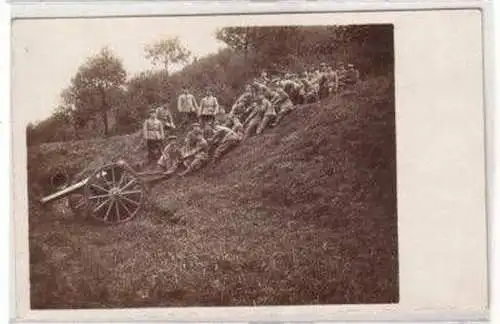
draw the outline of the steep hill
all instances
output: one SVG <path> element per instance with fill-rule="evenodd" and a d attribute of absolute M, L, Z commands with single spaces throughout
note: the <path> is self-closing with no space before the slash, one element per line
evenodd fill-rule
<path fill-rule="evenodd" d="M 381 77 L 364 82 L 355 90 L 317 104 L 300 107 L 286 118 L 281 125 L 247 141 L 226 155 L 220 162 L 186 178 L 174 178 L 156 185 L 151 192 L 151 205 L 141 217 L 122 225 L 110 227 L 96 225 L 77 218 L 58 206 L 44 210 L 32 202 L 30 217 L 32 304 L 34 308 L 69 308 L 196 305 L 255 305 L 396 302 L 398 297 L 395 134 L 393 79 Z M 43 164 L 70 161 L 75 166 L 91 166 L 90 158 L 106 159 L 116 153 L 138 162 L 145 156 L 136 135 L 116 138 L 108 143 L 101 141 L 45 146 L 30 152 L 30 188 L 34 193 Z"/>

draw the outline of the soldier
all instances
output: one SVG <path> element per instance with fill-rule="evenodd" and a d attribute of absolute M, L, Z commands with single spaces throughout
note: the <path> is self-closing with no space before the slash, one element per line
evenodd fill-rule
<path fill-rule="evenodd" d="M 201 100 L 199 108 L 198 115 L 202 124 L 211 123 L 215 120 L 215 116 L 220 110 L 217 98 L 212 94 L 211 88 L 206 90 L 207 95 Z"/>
<path fill-rule="evenodd" d="M 320 78 L 321 74 L 321 65 L 320 68 L 312 68 L 312 72 L 309 75 L 309 80 L 316 80 Z M 323 62 L 322 64 L 324 64 Z"/>
<path fill-rule="evenodd" d="M 179 164 L 180 158 L 180 153 L 176 144 L 177 136 L 171 136 L 167 138 L 167 143 L 162 151 L 161 156 L 157 163 L 159 169 L 166 170 L 166 174 L 172 174 L 177 168 Z"/>
<path fill-rule="evenodd" d="M 203 137 L 211 144 L 211 142 L 207 139 L 209 139 L 214 135 L 215 131 L 212 125 L 208 124 L 204 124 L 206 125 L 203 125 L 202 132 Z M 219 123 L 221 122 L 217 120 L 214 122 Z"/>
<path fill-rule="evenodd" d="M 256 82 L 265 86 L 267 86 L 268 85 L 270 80 L 266 71 L 262 71 L 259 77 L 255 79 L 255 83 Z"/>
<path fill-rule="evenodd" d="M 314 82 L 318 84 L 318 93 L 319 99 L 323 99 L 327 97 L 329 95 L 328 80 L 328 69 L 326 63 L 323 62 L 322 64 L 321 62 L 319 74 L 317 78 Z"/>
<path fill-rule="evenodd" d="M 157 164 L 161 168 L 165 170 L 167 175 L 173 174 L 177 170 L 180 165 L 188 163 L 186 159 L 183 159 L 183 155 L 190 151 L 193 146 L 195 142 L 196 134 L 203 132 L 199 123 L 195 122 L 197 123 L 193 123 L 191 130 L 187 133 L 183 143 L 179 143 L 179 141 L 174 145 L 171 139 L 175 137 L 170 137 L 162 153 L 162 157 L 160 159 Z"/>
<path fill-rule="evenodd" d="M 308 80 L 307 76 L 304 72 L 301 77 L 300 81 L 302 85 L 302 88 L 300 92 L 302 98 L 302 102 L 305 103 L 311 103 L 315 101 L 316 101 L 318 93 L 319 88 L 318 85 L 313 83 L 309 80 Z"/>
<path fill-rule="evenodd" d="M 189 122 L 194 122 L 197 117 L 198 107 L 195 97 L 190 93 L 187 87 L 184 87 L 181 94 L 178 98 L 177 104 L 177 108 L 180 114 L 183 115 L 183 123 L 185 124 Z"/>
<path fill-rule="evenodd" d="M 167 105 L 162 105 L 156 109 L 156 114 L 158 119 L 162 122 L 165 134 L 172 130 L 176 129 L 175 123 L 174 125 L 173 117 L 170 111 L 166 106 Z"/>
<path fill-rule="evenodd" d="M 271 125 L 274 127 L 290 112 L 295 109 L 293 103 L 288 95 L 284 90 L 283 88 L 279 87 L 276 90 L 276 95 L 273 99 L 272 102 L 277 108 L 278 106 L 278 111 L 277 116 L 275 122 Z"/>
<path fill-rule="evenodd" d="M 216 162 L 225 154 L 240 143 L 243 137 L 243 126 L 237 118 L 233 117 L 234 118 L 229 118 L 225 125 L 219 125 L 215 126 L 215 133 L 211 139 L 211 143 L 216 146 L 213 155 L 213 162 Z M 233 127 L 229 128 L 231 124 Z"/>
<path fill-rule="evenodd" d="M 203 136 L 203 131 L 197 131 L 191 134 L 192 138 L 190 138 L 188 142 L 189 144 L 184 151 L 181 157 L 184 164 L 187 168 L 178 175 L 184 176 L 192 172 L 199 170 L 208 159 L 208 151 L 209 147 L 207 142 Z"/>
<path fill-rule="evenodd" d="M 301 84 L 291 78 L 283 80 L 280 84 L 280 88 L 281 86 L 283 89 L 288 95 L 294 104 L 300 104 L 302 103 L 301 90 Z"/>
<path fill-rule="evenodd" d="M 272 96 L 272 92 L 268 86 L 264 84 L 256 82 L 255 81 L 252 85 L 253 89 L 257 96 L 258 96 L 261 94 L 263 94 L 265 98 L 266 98 L 270 99 Z"/>
<path fill-rule="evenodd" d="M 327 71 L 325 75 L 326 79 L 326 85 L 329 94 L 336 93 L 338 90 L 339 83 L 338 76 L 337 72 L 331 67 L 328 67 Z"/>
<path fill-rule="evenodd" d="M 347 71 L 343 62 L 340 62 L 336 72 L 338 77 L 338 80 L 339 88 L 343 88 L 345 84 L 345 75 Z"/>
<path fill-rule="evenodd" d="M 165 136 L 163 125 L 161 121 L 157 117 L 155 110 L 151 110 L 149 117 L 143 124 L 143 138 L 145 139 L 148 153 L 148 162 L 150 163 L 158 159 L 159 152 L 161 152 L 161 146 Z"/>
<path fill-rule="evenodd" d="M 265 98 L 262 99 L 264 100 L 260 100 L 261 109 L 264 111 L 262 119 L 258 127 L 257 128 L 256 133 L 257 135 L 261 134 L 271 121 L 275 119 L 277 114 L 274 106 L 270 101 Z M 274 97 L 274 93 L 269 90 L 270 92 L 270 96 Z"/>
<path fill-rule="evenodd" d="M 186 135 L 184 143 L 185 147 L 186 145 L 190 145 L 189 142 L 189 141 L 193 139 L 195 134 L 199 132 L 203 132 L 202 127 L 201 129 L 201 124 L 197 122 L 196 122 L 192 124 L 191 129 Z"/>
<path fill-rule="evenodd" d="M 261 123 L 267 108 L 265 102 L 269 102 L 264 96 L 263 94 L 260 94 L 257 101 L 252 104 L 252 110 L 247 118 L 244 123 L 245 128 L 245 132 L 242 140 L 245 140 L 252 135 L 253 132 Z"/>
<path fill-rule="evenodd" d="M 249 107 L 250 108 L 252 103 L 255 99 L 255 93 L 253 90 L 251 85 L 247 85 L 244 92 L 236 101 L 232 107 L 229 116 L 236 116 L 243 119 L 248 112 Z"/>
<path fill-rule="evenodd" d="M 348 64 L 348 67 L 345 73 L 344 78 L 344 82 L 345 84 L 350 86 L 356 84 L 359 80 L 359 71 L 355 68 L 353 64 Z"/>

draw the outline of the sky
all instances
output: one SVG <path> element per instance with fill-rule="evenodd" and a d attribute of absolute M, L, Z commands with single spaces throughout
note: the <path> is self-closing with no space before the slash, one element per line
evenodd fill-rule
<path fill-rule="evenodd" d="M 221 25 L 213 20 L 209 22 L 204 21 L 196 22 L 165 17 L 152 18 L 72 19 L 16 20 L 12 27 L 13 109 L 24 109 L 29 112 L 26 122 L 38 122 L 49 116 L 59 102 L 62 89 L 68 86 L 70 81 L 86 58 L 99 52 L 103 47 L 108 46 L 122 61 L 129 76 L 142 71 L 154 68 L 150 61 L 144 58 L 144 46 L 164 37 L 178 36 L 183 44 L 196 56 L 200 57 L 216 52 L 225 45 L 215 39 L 215 31 Z"/>

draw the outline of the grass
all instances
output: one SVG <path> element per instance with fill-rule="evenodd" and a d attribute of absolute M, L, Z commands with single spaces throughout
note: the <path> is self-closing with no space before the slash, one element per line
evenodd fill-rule
<path fill-rule="evenodd" d="M 392 78 L 380 78 L 365 81 L 352 92 L 318 104 L 301 107 L 289 115 L 280 126 L 250 139 L 232 151 L 216 165 L 211 165 L 187 178 L 173 178 L 152 187 L 148 208 L 141 216 L 127 223 L 112 227 L 93 224 L 70 213 L 60 202 L 43 209 L 31 200 L 30 223 L 31 302 L 33 308 L 105 308 L 175 306 L 223 306 L 370 303 L 391 303 L 399 300 L 398 285 L 394 93 Z M 108 158 L 125 151 L 138 164 L 145 154 L 136 135 L 104 141 L 52 144 L 30 151 L 30 190 L 33 198 L 41 194 L 43 187 L 40 183 L 49 169 L 68 161 L 76 168 L 93 166 L 90 157 Z"/>

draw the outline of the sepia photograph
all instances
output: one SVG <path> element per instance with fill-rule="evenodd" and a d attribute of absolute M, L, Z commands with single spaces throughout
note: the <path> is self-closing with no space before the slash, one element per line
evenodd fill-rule
<path fill-rule="evenodd" d="M 488 319 L 489 299 L 488 244 L 489 186 L 492 102 L 490 20 L 485 6 L 453 8 L 452 4 L 377 5 L 355 9 L 337 4 L 316 12 L 309 2 L 304 12 L 278 4 L 267 7 L 199 4 L 190 6 L 154 3 L 13 6 L 11 25 L 10 152 L 11 226 L 11 308 L 13 322 L 206 322 L 457 321 L 474 321 Z"/>
<path fill-rule="evenodd" d="M 128 18 L 13 21 L 14 72 L 19 65 L 37 81 L 22 103 L 36 106 L 27 117 L 26 133 L 29 218 L 29 287 L 31 309 L 68 309 L 215 306 L 251 306 L 341 304 L 390 304 L 399 302 L 394 69 L 394 29 L 392 24 L 240 26 L 223 24 L 221 19 L 202 19 L 195 24 L 160 17 L 138 19 L 132 25 Z"/>

